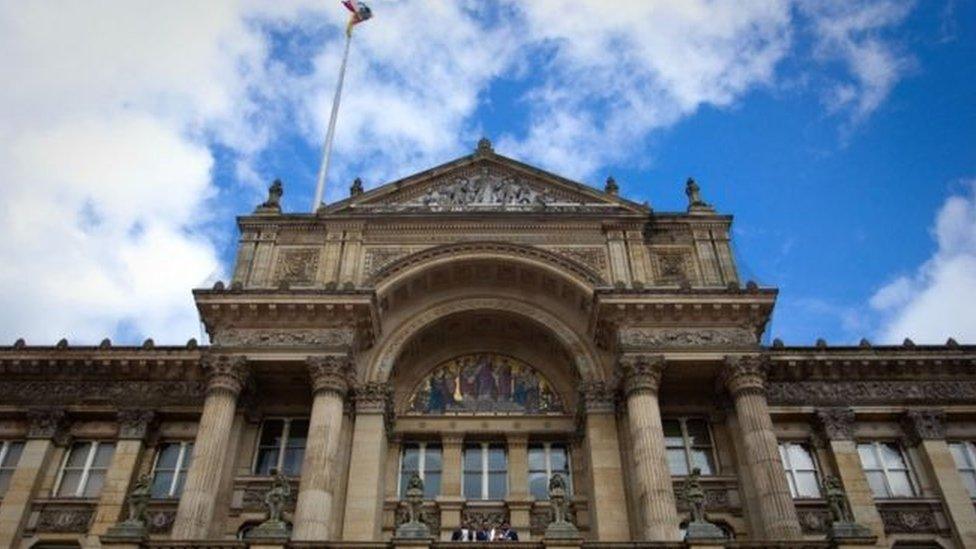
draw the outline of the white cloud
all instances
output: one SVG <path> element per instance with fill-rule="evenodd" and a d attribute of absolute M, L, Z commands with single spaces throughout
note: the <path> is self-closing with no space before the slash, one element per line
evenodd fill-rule
<path fill-rule="evenodd" d="M 966 184 L 966 194 L 950 196 L 939 210 L 933 231 L 938 247 L 934 255 L 909 276 L 901 276 L 879 289 L 870 300 L 871 306 L 883 316 L 883 326 L 879 334 L 881 339 L 888 342 L 898 342 L 908 336 L 917 342 L 942 343 L 950 336 L 962 341 L 976 341 L 976 310 L 973 306 L 973 298 L 976 294 L 976 179 Z"/>

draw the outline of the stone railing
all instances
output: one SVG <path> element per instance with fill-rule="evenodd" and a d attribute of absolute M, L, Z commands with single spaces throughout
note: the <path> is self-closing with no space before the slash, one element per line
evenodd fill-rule
<path fill-rule="evenodd" d="M 54 533 L 61 534 L 76 533 L 80 534 L 88 531 L 93 520 L 97 504 L 97 500 L 38 499 L 33 502 L 30 517 L 25 529 L 25 533 Z"/>

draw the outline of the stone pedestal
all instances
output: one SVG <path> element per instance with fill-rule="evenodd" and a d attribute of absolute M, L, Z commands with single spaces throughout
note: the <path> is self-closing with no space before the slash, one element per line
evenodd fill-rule
<path fill-rule="evenodd" d="M 254 543 L 286 543 L 291 534 L 291 529 L 287 523 L 278 519 L 277 521 L 266 521 L 248 532 L 246 536 L 247 540 L 252 543 L 252 548 Z"/>
<path fill-rule="evenodd" d="M 534 499 L 525 495 L 525 497 L 518 499 L 509 498 L 506 502 L 508 508 L 510 525 L 515 531 L 519 533 L 520 541 L 531 541 L 531 510 L 533 505 Z"/>
<path fill-rule="evenodd" d="M 687 527 L 685 540 L 690 543 L 699 543 L 722 542 L 726 539 L 725 533 L 716 525 L 708 522 L 698 521 L 694 521 L 689 523 Z"/>
<path fill-rule="evenodd" d="M 461 527 L 461 515 L 464 504 L 464 499 L 459 496 L 440 496 L 436 498 L 438 507 L 440 511 L 441 541 L 450 541 L 453 532 Z"/>
<path fill-rule="evenodd" d="M 433 541 L 429 539 L 406 539 L 395 537 L 391 541 L 392 549 L 425 549 L 430 547 Z"/>
<path fill-rule="evenodd" d="M 590 531 L 594 539 L 605 541 L 628 541 L 630 535 L 617 423 L 615 412 L 615 390 L 604 382 L 590 382 L 583 385 L 582 390 L 585 418 L 585 449 L 592 482 L 590 514 L 591 520 Z"/>

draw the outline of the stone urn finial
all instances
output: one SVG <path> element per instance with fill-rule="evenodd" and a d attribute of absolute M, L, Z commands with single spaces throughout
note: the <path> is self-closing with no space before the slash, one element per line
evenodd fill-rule
<path fill-rule="evenodd" d="M 404 501 L 408 514 L 408 520 L 399 526 L 396 530 L 395 537 L 403 539 L 425 539 L 430 538 L 430 532 L 428 527 L 421 519 L 421 509 L 423 505 L 424 491 L 424 482 L 416 472 L 410 478 L 406 487 Z"/>
<path fill-rule="evenodd" d="M 545 538 L 554 539 L 579 538 L 580 534 L 576 526 L 568 520 L 569 511 L 568 488 L 565 480 L 558 472 L 550 478 L 548 489 L 549 500 L 552 511 L 552 519 L 545 532 Z"/>

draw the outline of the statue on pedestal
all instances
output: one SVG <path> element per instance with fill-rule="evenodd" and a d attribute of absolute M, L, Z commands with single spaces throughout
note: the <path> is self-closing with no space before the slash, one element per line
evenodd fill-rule
<path fill-rule="evenodd" d="M 869 529 L 855 522 L 850 504 L 839 478 L 832 476 L 825 476 L 823 480 L 823 492 L 827 501 L 832 520 L 828 535 L 828 539 L 872 538 L 873 534 Z"/>
<path fill-rule="evenodd" d="M 553 539 L 566 538 L 579 538 L 580 534 L 576 526 L 568 520 L 569 510 L 568 492 L 566 482 L 562 475 L 556 473 L 550 479 L 548 489 L 549 498 L 552 511 L 552 520 L 546 529 L 545 534 L 545 538 Z"/>
<path fill-rule="evenodd" d="M 264 496 L 264 503 L 268 513 L 268 518 L 259 525 L 248 532 L 246 538 L 274 539 L 287 539 L 290 535 L 290 526 L 283 518 L 284 508 L 291 498 L 292 492 L 291 485 L 287 477 L 276 469 L 271 469 L 271 486 Z"/>
<path fill-rule="evenodd" d="M 421 521 L 421 509 L 423 505 L 424 491 L 424 486 L 423 481 L 416 472 L 409 479 L 405 492 L 405 503 L 408 514 L 408 520 L 399 526 L 396 530 L 395 537 L 403 539 L 427 539 L 431 537 L 428 526 Z"/>
<path fill-rule="evenodd" d="M 151 477 L 147 475 L 141 475 L 133 486 L 127 499 L 128 507 L 128 518 L 124 521 L 113 526 L 107 532 L 105 537 L 111 539 L 143 539 L 147 533 L 147 508 L 151 495 Z"/>
<path fill-rule="evenodd" d="M 255 211 L 258 213 L 280 213 L 281 211 L 280 201 L 283 194 L 283 185 L 280 179 L 275 179 L 269 187 L 267 200 L 259 205 Z"/>
<path fill-rule="evenodd" d="M 688 198 L 688 210 L 710 210 L 712 209 L 710 205 L 702 200 L 699 186 L 694 178 L 689 177 L 686 182 L 686 188 L 685 193 Z"/>
<path fill-rule="evenodd" d="M 708 540 L 725 539 L 726 535 L 718 526 L 707 521 L 705 512 L 706 494 L 700 482 L 701 471 L 696 466 L 687 477 L 681 492 L 681 496 L 690 510 L 690 520 L 687 527 L 686 540 Z"/>

